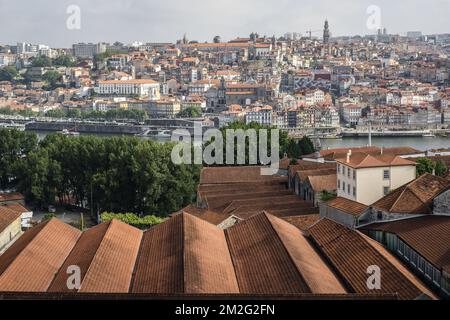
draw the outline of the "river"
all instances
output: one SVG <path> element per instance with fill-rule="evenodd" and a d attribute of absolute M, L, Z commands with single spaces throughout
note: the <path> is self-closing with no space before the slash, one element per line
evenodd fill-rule
<path fill-rule="evenodd" d="M 438 136 L 433 138 L 429 137 L 372 137 L 372 144 L 376 146 L 389 147 L 409 146 L 422 151 L 441 148 L 450 148 L 450 137 L 442 137 Z M 368 143 L 368 137 L 345 137 L 341 139 L 321 139 L 322 149 L 326 149 L 348 147 L 355 147 L 366 146 Z M 52 132 L 38 131 L 40 132 L 35 132 L 40 140 Z M 97 135 L 100 136 L 112 136 L 110 135 Z"/>
<path fill-rule="evenodd" d="M 441 148 L 450 148 L 450 137 L 440 137 L 438 136 L 433 138 L 429 137 L 372 137 L 372 145 L 383 147 L 391 147 L 408 146 L 422 151 Z M 326 149 L 346 147 L 353 147 L 368 146 L 368 137 L 346 137 L 342 139 L 321 139 L 322 149 Z"/>

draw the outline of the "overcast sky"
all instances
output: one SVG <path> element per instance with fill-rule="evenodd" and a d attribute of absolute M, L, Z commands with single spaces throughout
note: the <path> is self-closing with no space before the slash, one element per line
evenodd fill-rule
<path fill-rule="evenodd" d="M 210 41 L 216 35 L 220 35 L 224 41 L 239 36 L 246 36 L 253 31 L 269 36 L 275 35 L 280 36 L 287 32 L 299 32 L 305 34 L 307 30 L 319 30 L 323 28 L 323 21 L 328 18 L 332 35 L 337 36 L 341 35 L 370 34 L 375 32 L 367 28 L 367 8 L 373 4 L 380 8 L 381 24 L 391 33 L 404 34 L 408 31 L 419 30 L 427 34 L 450 32 L 450 0 L 253 0 L 0 0 L 0 44 L 13 44 L 19 41 L 26 42 L 48 44 L 55 47 L 69 47 L 72 43 L 79 42 L 119 41 L 127 43 L 135 41 L 154 42 L 161 41 L 174 42 L 186 33 L 189 40 Z M 70 30 L 65 26 L 69 16 L 66 12 L 69 5 L 78 5 L 81 10 L 81 28 L 77 30 Z"/>

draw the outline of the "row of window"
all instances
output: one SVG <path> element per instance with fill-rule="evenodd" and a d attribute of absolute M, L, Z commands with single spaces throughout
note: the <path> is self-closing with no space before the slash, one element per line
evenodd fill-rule
<path fill-rule="evenodd" d="M 356 188 L 355 186 L 351 187 L 352 186 L 349 184 L 344 183 L 346 182 L 342 182 L 342 190 L 343 192 L 348 194 L 349 195 L 354 195 L 352 196 L 356 198 Z M 338 178 L 337 185 L 338 190 L 341 190 L 341 182 Z M 352 194 L 351 192 L 351 188 L 352 188 Z"/>
<path fill-rule="evenodd" d="M 347 167 L 340 164 L 338 164 L 337 167 L 337 172 L 339 173 L 343 172 L 341 173 L 345 176 L 346 174 L 348 178 L 354 177 L 353 178 L 353 180 L 356 180 L 356 171 L 355 169 L 347 168 Z M 341 169 L 342 167 L 342 171 Z"/>
<path fill-rule="evenodd" d="M 425 275 L 425 277 L 432 281 L 436 285 L 440 287 L 441 283 L 441 272 L 430 264 L 430 263 L 425 260 L 413 250 L 405 243 L 399 239 L 398 246 L 398 253 L 407 261 Z"/>
<path fill-rule="evenodd" d="M 353 177 L 353 180 L 356 180 L 356 171 L 354 168 L 352 171 L 352 169 L 340 164 L 338 164 L 337 167 L 337 172 L 340 173 L 341 173 L 349 178 Z M 383 179 L 385 180 L 389 180 L 390 178 L 390 170 L 388 169 L 384 170 L 383 171 Z"/>

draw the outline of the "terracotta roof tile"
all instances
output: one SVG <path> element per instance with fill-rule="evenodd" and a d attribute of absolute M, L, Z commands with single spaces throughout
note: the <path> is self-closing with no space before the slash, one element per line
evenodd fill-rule
<path fill-rule="evenodd" d="M 20 213 L 26 213 L 31 211 L 20 204 L 18 203 L 10 203 L 6 204 L 0 204 L 0 207 L 2 207 L 2 206 Z"/>
<path fill-rule="evenodd" d="M 361 153 L 354 153 L 350 156 L 350 160 L 348 163 L 346 157 L 342 158 L 337 158 L 336 161 L 350 167 L 355 168 L 367 168 L 376 167 L 399 166 L 408 166 L 410 165 L 415 166 L 416 164 L 415 162 L 401 158 L 401 157 L 390 155 L 380 155 L 374 156 L 369 154 Z"/>
<path fill-rule="evenodd" d="M 184 278 L 185 284 L 184 291 L 187 293 L 238 293 L 239 289 L 233 265 L 224 232 L 221 230 L 201 220 L 185 213 L 184 218 Z"/>
<path fill-rule="evenodd" d="M 21 217 L 21 212 L 12 209 L 5 206 L 0 205 L 0 233 L 1 233 L 9 226 L 15 221 Z"/>
<path fill-rule="evenodd" d="M 81 273 L 81 283 L 82 283 L 96 253 L 111 223 L 111 222 L 106 223 L 94 227 L 86 231 L 82 234 L 57 274 L 54 279 L 48 290 L 50 292 L 71 292 L 67 286 L 68 275 L 67 271 L 70 266 L 79 266 Z"/>
<path fill-rule="evenodd" d="M 153 293 L 157 294 L 180 293 L 184 293 L 183 244 L 183 215 L 180 214 L 175 216 L 167 221 L 144 232 L 138 258 L 136 262 L 135 273 L 131 289 L 132 293 Z"/>
<path fill-rule="evenodd" d="M 139 293 L 233 293 L 239 292 L 233 266 L 227 245 L 224 232 L 213 225 L 186 213 L 182 213 L 163 224 L 155 227 L 145 232 L 139 259 L 138 259 L 132 292 Z"/>
<path fill-rule="evenodd" d="M 132 275 L 141 242 L 142 235 L 142 231 L 117 220 L 112 220 L 92 260 L 81 285 L 80 292 L 102 292 L 117 293 L 128 292 L 131 283 Z"/>
<path fill-rule="evenodd" d="M 24 196 L 22 194 L 18 193 L 14 192 L 16 193 L 0 193 L 0 202 L 13 201 L 19 201 L 24 200 Z"/>
<path fill-rule="evenodd" d="M 343 212 L 353 215 L 358 216 L 362 214 L 367 211 L 369 207 L 365 205 L 355 201 L 340 197 L 331 200 L 327 202 L 326 201 L 326 205 L 330 207 L 335 208 Z"/>
<path fill-rule="evenodd" d="M 313 214 L 311 215 L 304 215 L 287 217 L 283 218 L 283 219 L 296 227 L 302 231 L 305 231 L 320 220 L 320 215 L 318 214 Z"/>
<path fill-rule="evenodd" d="M 375 224 L 366 226 L 361 230 L 377 230 L 398 235 L 401 239 L 422 256 L 439 269 L 450 268 L 450 252 L 448 248 L 450 241 L 450 216 L 436 216 L 432 215 L 421 217 Z"/>
<path fill-rule="evenodd" d="M 440 177 L 429 174 L 425 174 L 413 181 L 401 187 L 374 203 L 372 207 L 378 210 L 382 210 L 386 212 L 393 213 L 428 214 L 432 212 L 431 207 L 431 201 L 442 192 L 450 188 L 450 181 Z"/>
<path fill-rule="evenodd" d="M 379 267 L 382 271 L 382 283 L 380 293 L 398 293 L 401 299 L 414 299 L 425 293 L 432 297 L 434 296 L 411 274 L 405 269 L 399 269 L 396 264 L 391 262 L 396 259 L 391 255 L 384 251 L 380 252 L 380 246 L 376 245 L 365 236 L 359 232 L 351 229 L 327 219 L 323 219 L 313 226 L 307 231 L 311 239 L 334 267 L 343 279 L 350 292 L 361 293 L 368 293 L 371 291 L 367 286 L 368 272 L 367 274 L 368 267 L 375 265 Z"/>
<path fill-rule="evenodd" d="M 331 273 L 322 263 L 320 258 L 308 244 L 298 229 L 286 222 L 266 214 L 260 214 L 240 223 L 225 231 L 227 236 L 230 251 L 233 261 L 241 293 L 301 293 L 319 291 L 344 291 Z M 316 283 L 316 277 L 321 273 L 316 270 L 329 272 L 331 282 L 322 287 Z"/>
<path fill-rule="evenodd" d="M 261 169 L 264 167 L 208 167 L 202 169 L 200 177 L 200 184 L 214 184 L 221 183 L 219 184 L 234 183 L 252 182 L 263 181 L 270 181 L 278 178 L 286 180 L 287 179 L 279 176 L 275 176 L 261 175 Z"/>
<path fill-rule="evenodd" d="M 333 191 L 337 189 L 337 174 L 330 174 L 332 175 L 314 176 L 309 176 L 307 179 L 309 182 L 312 188 L 315 192 L 321 192 L 325 190 L 328 191 Z"/>
<path fill-rule="evenodd" d="M 229 217 L 229 214 L 221 212 L 216 212 L 211 210 L 198 208 L 194 205 L 190 205 L 182 210 L 178 213 L 180 214 L 184 212 L 197 217 L 214 225 L 218 225 Z"/>
<path fill-rule="evenodd" d="M 4 271 L 0 277 L 0 291 L 43 292 L 47 290 L 57 272 L 76 243 L 81 233 L 80 231 L 56 219 L 53 219 L 45 224 L 33 238 L 27 243 L 14 244 L 9 250 L 17 254 L 14 259 Z M 18 246 L 22 249 L 19 253 Z"/>

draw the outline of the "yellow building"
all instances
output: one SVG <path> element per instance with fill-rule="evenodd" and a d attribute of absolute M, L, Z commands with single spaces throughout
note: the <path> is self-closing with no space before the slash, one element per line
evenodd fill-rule
<path fill-rule="evenodd" d="M 22 214 L 19 212 L 8 208 L 4 206 L 0 205 L 0 253 L 7 247 L 10 242 L 16 238 L 22 231 L 21 226 L 21 218 Z"/>

